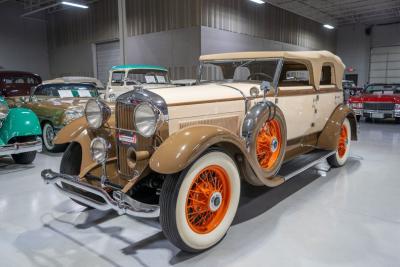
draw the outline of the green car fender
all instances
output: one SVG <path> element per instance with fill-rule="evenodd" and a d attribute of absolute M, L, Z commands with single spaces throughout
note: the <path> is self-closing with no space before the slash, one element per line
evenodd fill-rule
<path fill-rule="evenodd" d="M 10 139 L 14 137 L 25 136 L 34 136 L 41 135 L 42 131 L 40 125 L 39 120 L 35 114 L 35 113 L 28 109 L 24 108 L 11 108 L 6 119 L 2 121 L 2 125 L 0 129 L 0 145 L 7 144 Z M 0 104 L 4 103 L 0 99 Z"/>

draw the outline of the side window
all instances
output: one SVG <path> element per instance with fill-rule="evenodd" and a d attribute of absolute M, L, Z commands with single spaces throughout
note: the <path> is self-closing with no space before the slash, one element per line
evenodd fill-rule
<path fill-rule="evenodd" d="M 282 69 L 279 82 L 279 86 L 285 87 L 300 86 L 306 86 L 310 85 L 310 72 L 305 64 L 299 63 L 300 62 L 285 61 L 282 67 Z"/>
<path fill-rule="evenodd" d="M 330 65 L 324 65 L 322 68 L 321 76 L 320 85 L 335 85 L 334 76 L 334 68 Z"/>

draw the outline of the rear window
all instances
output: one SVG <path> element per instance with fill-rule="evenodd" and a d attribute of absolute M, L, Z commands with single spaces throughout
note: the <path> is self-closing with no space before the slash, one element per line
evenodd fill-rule
<path fill-rule="evenodd" d="M 62 84 L 63 85 L 57 84 L 50 84 L 48 85 L 44 85 L 40 86 L 35 90 L 34 95 L 37 96 L 48 96 L 53 97 L 68 98 L 72 97 L 76 98 L 93 97 L 98 97 L 98 91 L 94 85 L 86 84 L 70 84 L 66 85 Z"/>
<path fill-rule="evenodd" d="M 11 85 L 12 84 L 23 84 L 36 85 L 40 84 L 40 80 L 36 77 L 32 76 L 12 76 L 14 77 L 9 77 L 3 78 L 3 83 Z"/>

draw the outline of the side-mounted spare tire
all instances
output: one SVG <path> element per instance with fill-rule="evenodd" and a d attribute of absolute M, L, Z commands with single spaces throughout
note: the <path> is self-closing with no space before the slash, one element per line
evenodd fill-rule
<path fill-rule="evenodd" d="M 260 168 L 254 171 L 259 173 L 263 177 L 264 181 L 252 181 L 251 183 L 258 185 L 269 184 L 264 180 L 273 178 L 278 172 L 283 162 L 286 148 L 287 136 L 287 129 L 285 119 L 282 111 L 273 103 L 269 101 L 263 101 L 252 107 L 245 117 L 242 129 L 242 135 L 246 140 L 246 145 L 248 148 L 253 162 Z"/>

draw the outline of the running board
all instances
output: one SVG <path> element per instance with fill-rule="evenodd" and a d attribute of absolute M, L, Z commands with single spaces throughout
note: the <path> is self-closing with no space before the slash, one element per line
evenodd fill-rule
<path fill-rule="evenodd" d="M 335 154 L 337 152 L 333 151 L 319 150 L 315 150 L 315 151 L 305 154 L 290 160 L 286 162 L 282 165 L 280 170 L 277 175 L 278 176 L 283 177 L 285 181 L 286 181 L 303 172 L 326 160 L 330 156 Z"/>

